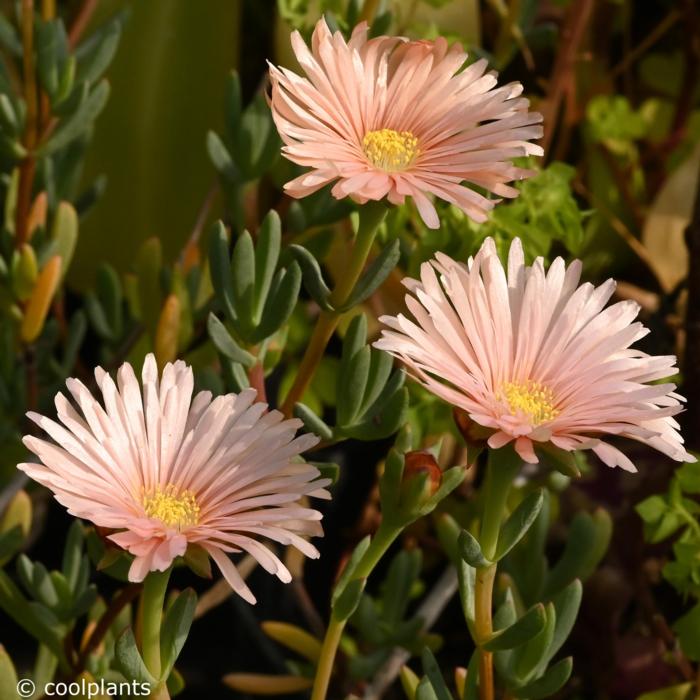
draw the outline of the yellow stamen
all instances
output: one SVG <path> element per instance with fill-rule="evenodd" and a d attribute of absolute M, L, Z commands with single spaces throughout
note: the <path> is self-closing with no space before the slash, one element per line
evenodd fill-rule
<path fill-rule="evenodd" d="M 553 391 L 539 382 L 529 380 L 523 383 L 515 382 L 509 382 L 502 384 L 497 395 L 498 400 L 505 402 L 513 416 L 523 414 L 529 419 L 533 426 L 537 426 L 552 420 L 559 414 L 559 410 L 555 407 Z"/>
<path fill-rule="evenodd" d="M 170 484 L 163 488 L 159 487 L 143 495 L 143 505 L 146 515 L 152 518 L 160 520 L 163 524 L 169 527 L 174 527 L 180 530 L 198 523 L 200 510 L 193 492 L 188 490 L 178 491 L 174 485 Z"/>
<path fill-rule="evenodd" d="M 398 132 L 392 129 L 384 129 L 367 132 L 364 137 L 363 142 L 364 152 L 368 159 L 374 166 L 389 172 L 401 171 L 409 167 L 419 153 L 418 144 L 418 139 L 409 131 Z"/>

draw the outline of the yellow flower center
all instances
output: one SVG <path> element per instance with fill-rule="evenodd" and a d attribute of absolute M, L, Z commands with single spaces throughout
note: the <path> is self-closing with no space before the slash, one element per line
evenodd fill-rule
<path fill-rule="evenodd" d="M 174 485 L 170 484 L 163 488 L 159 487 L 143 495 L 143 505 L 146 515 L 152 518 L 160 520 L 164 525 L 180 530 L 198 523 L 200 510 L 193 492 L 188 490 L 178 491 Z"/>
<path fill-rule="evenodd" d="M 532 424 L 536 426 L 552 420 L 559 414 L 559 410 L 555 407 L 553 391 L 539 382 L 529 380 L 523 383 L 510 382 L 502 384 L 497 395 L 498 400 L 503 401 L 507 404 L 511 414 L 515 416 L 521 413 L 527 416 Z"/>
<path fill-rule="evenodd" d="M 363 141 L 363 146 L 365 154 L 370 162 L 376 167 L 388 172 L 400 171 L 406 169 L 414 160 L 419 153 L 418 140 L 411 131 L 398 132 L 392 129 L 381 129 L 365 133 Z"/>

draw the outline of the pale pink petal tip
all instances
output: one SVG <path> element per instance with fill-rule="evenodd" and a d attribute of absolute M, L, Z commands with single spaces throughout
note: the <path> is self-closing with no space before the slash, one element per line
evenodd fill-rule
<path fill-rule="evenodd" d="M 675 356 L 649 356 L 632 346 L 648 332 L 636 319 L 639 305 L 623 301 L 607 306 L 616 286 L 611 279 L 598 287 L 579 283 L 581 264 L 577 260 L 567 267 L 559 257 L 546 270 L 541 258 L 526 266 L 521 242 L 516 237 L 511 245 L 505 269 L 500 260 L 493 239 L 486 239 L 478 253 L 464 265 L 439 252 L 434 260 L 421 266 L 420 280 L 405 280 L 407 308 L 412 316 L 384 316 L 379 320 L 386 326 L 375 346 L 396 356 L 405 364 L 412 376 L 437 396 L 467 412 L 474 421 L 493 431 L 487 441 L 493 450 L 511 443 L 523 462 L 538 463 L 537 445 L 549 443 L 563 450 L 592 449 L 606 465 L 634 472 L 637 468 L 623 452 L 606 442 L 611 435 L 635 439 L 678 461 L 694 462 L 696 458 L 687 452 L 673 416 L 682 411 L 684 398 L 675 393 L 675 384 L 658 382 L 677 373 Z"/>
<path fill-rule="evenodd" d="M 359 203 L 385 199 L 396 205 L 411 197 L 427 227 L 438 228 L 439 221 L 432 197 L 452 203 L 477 222 L 484 221 L 496 201 L 479 193 L 477 187 L 499 197 L 518 195 L 508 183 L 528 177 L 534 172 L 513 165 L 514 157 L 543 155 L 542 148 L 531 141 L 542 137 L 541 114 L 529 112 L 529 101 L 521 96 L 523 86 L 517 83 L 498 87 L 495 72 L 486 73 L 487 63 L 482 59 L 464 68 L 467 56 L 458 44 L 448 47 L 444 37 L 433 41 L 410 41 L 404 38 L 383 36 L 369 39 L 366 26 L 358 25 L 348 42 L 339 32 L 332 34 L 323 18 L 317 23 L 310 49 L 297 31 L 291 35 L 292 48 L 305 76 L 270 65 L 271 93 L 269 100 L 273 117 L 284 144 L 283 156 L 308 170 L 284 186 L 290 197 L 304 197 L 331 183 L 335 198 L 350 197 Z"/>
<path fill-rule="evenodd" d="M 304 504 L 308 497 L 327 497 L 328 479 L 320 479 L 318 469 L 298 459 L 300 454 L 319 440 L 310 434 L 294 437 L 301 421 L 284 419 L 281 413 L 255 402 L 255 390 L 213 398 L 209 391 L 193 395 L 194 381 L 192 369 L 180 361 L 167 365 L 160 376 L 153 355 L 147 355 L 141 374 L 141 384 L 128 362 L 118 370 L 116 383 L 101 367 L 94 372 L 103 400 L 93 397 L 82 383 L 72 378 L 65 382 L 75 404 L 59 393 L 56 398 L 58 422 L 32 412 L 28 417 L 47 433 L 49 440 L 25 435 L 24 443 L 41 461 L 17 466 L 52 492 L 71 514 L 114 532 L 108 538 L 134 555 L 128 574 L 129 581 L 140 582 L 152 571 L 165 571 L 193 543 L 206 549 L 232 588 L 248 602 L 256 601 L 228 554 L 246 552 L 285 583 L 292 579 L 289 571 L 264 541 L 294 546 L 303 553 L 315 557 L 317 551 L 306 538 L 321 535 L 320 513 Z"/>

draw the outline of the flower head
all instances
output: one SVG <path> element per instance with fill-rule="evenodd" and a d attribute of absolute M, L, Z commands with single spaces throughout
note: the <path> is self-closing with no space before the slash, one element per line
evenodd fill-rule
<path fill-rule="evenodd" d="M 332 34 L 323 18 L 316 24 L 310 50 L 297 31 L 292 34 L 292 46 L 307 79 L 283 68 L 270 66 L 272 115 L 285 145 L 282 152 L 289 160 L 312 169 L 284 186 L 291 196 L 301 198 L 334 181 L 333 195 L 339 199 L 349 196 L 360 203 L 387 198 L 393 204 L 402 204 L 407 196 L 412 197 L 425 223 L 434 229 L 440 224 L 429 193 L 456 205 L 476 221 L 483 221 L 495 203 L 467 185 L 475 185 L 503 197 L 517 197 L 518 191 L 506 184 L 533 174 L 510 163 L 517 156 L 542 155 L 542 148 L 527 141 L 541 136 L 540 115 L 528 112 L 528 100 L 521 97 L 522 87 L 518 82 L 496 88 L 496 74 L 486 71 L 486 60 L 478 61 L 461 71 L 467 57 L 458 43 L 449 48 L 445 38 L 428 41 L 410 41 L 404 38 L 382 36 L 369 40 L 367 23 L 359 24 L 348 43 L 339 32 Z"/>
<path fill-rule="evenodd" d="M 55 400 L 59 423 L 34 412 L 27 415 L 51 437 L 52 442 L 29 435 L 24 438 L 25 445 L 40 458 L 42 463 L 21 463 L 18 467 L 54 493 L 55 497 L 72 515 L 116 531 L 108 537 L 135 556 L 128 575 L 131 581 L 142 581 L 149 571 L 167 569 L 176 557 L 184 555 L 189 543 L 199 545 L 212 557 L 233 589 L 250 602 L 256 602 L 227 553 L 247 551 L 267 570 L 287 583 L 291 574 L 277 556 L 258 540 L 263 538 L 294 546 L 309 557 L 318 557 L 318 552 L 303 536 L 321 534 L 320 513 L 299 503 L 304 496 L 329 497 L 317 469 L 294 458 L 317 442 L 315 435 L 294 436 L 302 422 L 284 419 L 281 413 L 255 401 L 255 389 L 213 398 L 207 390 L 193 396 L 193 371 L 181 361 L 166 365 L 160 379 L 153 354 L 146 357 L 142 372 L 142 390 L 130 364 L 126 363 L 117 372 L 117 383 L 100 367 L 94 373 L 104 401 L 100 403 L 77 378 L 65 383 L 77 406 L 60 392 Z"/>
<path fill-rule="evenodd" d="M 415 322 L 402 315 L 380 319 L 388 328 L 374 345 L 400 358 L 427 389 L 460 409 L 491 432 L 487 443 L 494 449 L 511 442 L 523 460 L 537 464 L 536 443 L 547 443 L 564 450 L 591 449 L 607 464 L 635 472 L 634 464 L 620 451 L 603 440 L 606 436 L 619 435 L 642 441 L 676 460 L 696 461 L 685 451 L 674 415 L 682 411 L 682 400 L 671 383 L 652 383 L 675 373 L 675 356 L 650 356 L 630 346 L 649 332 L 636 319 L 638 304 L 625 300 L 604 308 L 616 288 L 612 279 L 597 287 L 588 283 L 578 286 L 582 266 L 578 260 L 568 266 L 558 257 L 546 272 L 541 257 L 527 267 L 519 238 L 511 244 L 506 272 L 499 259 L 493 239 L 487 239 L 475 257 L 464 266 L 441 253 L 421 266 L 421 280 L 404 280 L 409 292 L 405 300 Z"/>

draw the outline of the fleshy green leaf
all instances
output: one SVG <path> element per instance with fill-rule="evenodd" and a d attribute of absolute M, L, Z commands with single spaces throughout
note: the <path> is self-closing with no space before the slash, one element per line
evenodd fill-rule
<path fill-rule="evenodd" d="M 280 252 L 281 240 L 281 224 L 279 216 L 276 211 L 271 210 L 264 218 L 259 231 L 255 255 L 255 281 L 253 319 L 256 324 L 260 322 L 262 314 L 274 276 Z"/>
<path fill-rule="evenodd" d="M 333 604 L 333 617 L 340 621 L 347 620 L 356 610 L 365 587 L 366 582 L 366 578 L 356 578 L 351 580 L 343 587 L 342 592 L 338 595 Z"/>
<path fill-rule="evenodd" d="M 103 79 L 93 90 L 88 92 L 86 83 L 84 89 L 86 95 L 73 114 L 61 121 L 53 134 L 38 151 L 39 156 L 44 157 L 53 153 L 67 145 L 72 141 L 80 136 L 91 126 L 106 104 L 110 91 L 108 82 Z"/>
<path fill-rule="evenodd" d="M 228 319 L 233 322 L 237 317 L 235 306 L 228 247 L 228 235 L 222 222 L 218 221 L 214 224 L 210 233 L 209 248 L 209 260 L 211 280 L 217 299 L 221 305 Z"/>
<path fill-rule="evenodd" d="M 209 335 L 217 350 L 229 359 L 247 367 L 252 367 L 256 361 L 255 357 L 239 346 L 231 336 L 221 321 L 210 311 L 207 323 L 207 327 Z"/>
<path fill-rule="evenodd" d="M 491 564 L 484 556 L 482 552 L 481 547 L 477 539 L 467 530 L 463 530 L 459 537 L 458 542 L 462 559 L 470 565 L 475 568 L 485 567 Z"/>
<path fill-rule="evenodd" d="M 568 657 L 555 664 L 539 679 L 523 687 L 513 691 L 516 697 L 531 700 L 537 700 L 551 696 L 560 690 L 567 682 L 571 674 L 573 666 L 573 661 L 571 657 Z"/>
<path fill-rule="evenodd" d="M 301 245 L 293 244 L 288 248 L 297 261 L 301 268 L 303 277 L 304 287 L 313 300 L 325 311 L 332 311 L 333 309 L 329 301 L 330 291 L 323 278 L 323 274 L 320 266 L 314 255 L 308 250 Z"/>
<path fill-rule="evenodd" d="M 392 271 L 396 266 L 400 257 L 400 243 L 397 238 L 383 250 L 380 254 L 367 268 L 359 280 L 346 302 L 342 306 L 341 310 L 347 310 L 361 303 L 371 296 L 387 278 Z"/>
<path fill-rule="evenodd" d="M 612 533 L 612 522 L 608 513 L 600 507 L 594 514 L 582 513 L 577 514 L 572 521 L 563 554 L 548 574 L 544 595 L 550 596 L 563 588 L 576 578 L 585 581 L 595 569 L 607 550 Z"/>
<path fill-rule="evenodd" d="M 530 494 L 520 503 L 507 520 L 502 527 L 499 535 L 495 561 L 499 560 L 503 557 L 521 540 L 537 517 L 543 505 L 544 495 L 543 489 L 539 490 Z"/>
<path fill-rule="evenodd" d="M 440 669 L 432 652 L 426 646 L 422 653 L 422 662 L 424 671 L 429 680 L 432 687 L 435 693 L 436 700 L 452 700 L 452 697 L 446 685 Z"/>
<path fill-rule="evenodd" d="M 161 629 L 161 657 L 162 669 L 161 678 L 165 679 L 170 673 L 186 641 L 192 622 L 197 602 L 197 597 L 193 589 L 189 588 L 180 593 L 176 599 L 167 610 Z"/>
<path fill-rule="evenodd" d="M 333 437 L 333 432 L 329 426 L 309 408 L 305 404 L 298 402 L 294 408 L 294 415 L 302 421 L 306 430 L 319 436 L 324 440 L 331 440 Z"/>
<path fill-rule="evenodd" d="M 356 546 L 348 560 L 333 590 L 332 597 L 332 606 L 334 607 L 338 599 L 351 580 L 358 564 L 366 552 L 370 545 L 371 537 L 367 534 Z"/>
<path fill-rule="evenodd" d="M 520 647 L 541 634 L 545 627 L 546 621 L 545 607 L 539 602 L 529 610 L 511 626 L 495 634 L 493 638 L 484 644 L 484 648 L 489 651 L 494 651 L 510 649 Z"/>
<path fill-rule="evenodd" d="M 579 610 L 582 597 L 582 585 L 580 579 L 576 579 L 554 596 L 552 600 L 556 613 L 556 622 L 553 637 L 547 655 L 548 660 L 554 657 L 566 640 L 571 632 L 575 623 Z"/>
<path fill-rule="evenodd" d="M 127 627 L 117 639 L 115 647 L 115 654 L 117 666 L 121 672 L 128 680 L 147 684 L 154 688 L 156 685 L 156 681 L 147 669 L 139 651 L 131 628 Z"/>
<path fill-rule="evenodd" d="M 296 305 L 301 285 L 302 274 L 296 262 L 292 262 L 286 270 L 280 270 L 272 286 L 260 324 L 252 335 L 252 341 L 257 343 L 273 335 L 288 321 Z"/>

